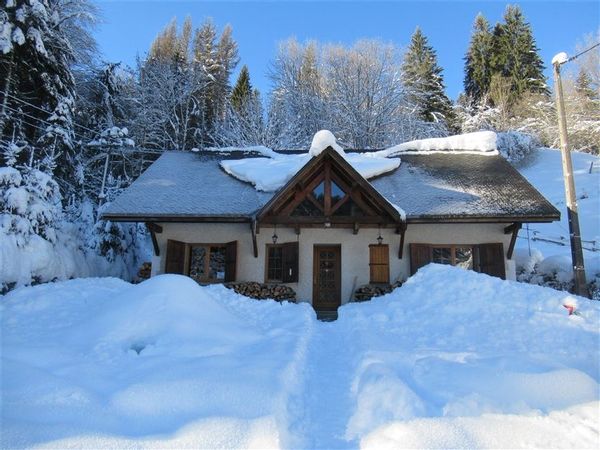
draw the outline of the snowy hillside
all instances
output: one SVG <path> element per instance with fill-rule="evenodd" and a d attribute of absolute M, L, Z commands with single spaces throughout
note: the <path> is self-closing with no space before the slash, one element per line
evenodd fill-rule
<path fill-rule="evenodd" d="M 570 269 L 571 259 L 569 234 L 560 151 L 555 149 L 540 149 L 530 163 L 519 170 L 546 198 L 558 208 L 561 213 L 561 221 L 548 224 L 533 224 L 529 226 L 530 243 L 534 262 L 545 258 L 552 258 L 547 261 L 548 266 L 559 270 Z M 587 276 L 589 281 L 600 272 L 600 158 L 586 153 L 572 152 L 579 217 Z M 523 262 L 528 256 L 527 228 L 520 231 L 517 243 L 518 256 Z M 595 167 L 593 172 L 589 173 L 590 165 L 594 161 Z"/>
<path fill-rule="evenodd" d="M 0 305 L 2 332 L 2 449 L 37 446 L 45 448 L 283 448 L 514 447 L 596 447 L 599 439 L 599 382 L 598 351 L 600 304 L 551 289 L 502 280 L 446 266 L 429 265 L 392 294 L 367 303 L 343 306 L 337 323 L 318 323 L 310 306 L 249 300 L 219 286 L 201 287 L 188 278 L 166 274 L 135 286 L 116 279 L 80 279 L 17 289 L 1 299 Z M 575 307 L 578 314 L 570 315 L 564 305 Z"/>

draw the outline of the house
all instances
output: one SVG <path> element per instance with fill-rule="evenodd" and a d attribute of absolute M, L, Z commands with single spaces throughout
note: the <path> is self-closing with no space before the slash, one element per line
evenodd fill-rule
<path fill-rule="evenodd" d="M 311 302 L 315 310 L 333 310 L 350 300 L 356 287 L 370 283 L 388 283 L 405 279 L 430 262 L 455 265 L 507 279 L 515 279 L 513 252 L 518 232 L 523 223 L 559 221 L 559 212 L 496 151 L 403 151 L 399 160 L 389 167 L 391 153 L 345 153 L 332 145 L 311 154 L 270 154 L 265 158 L 255 152 L 230 151 L 166 152 L 108 207 L 102 218 L 114 221 L 145 222 L 151 233 L 154 250 L 152 274 L 183 273 L 202 283 L 245 281 L 286 284 L 295 290 L 299 300 Z M 279 176 L 283 185 L 270 192 L 257 190 L 250 181 L 248 167 L 260 167 L 253 183 L 267 183 L 266 178 Z M 371 170 L 368 181 L 351 162 L 359 158 L 368 166 L 370 157 L 387 166 L 381 173 Z M 278 173 L 277 167 L 291 167 L 299 165 L 293 174 Z M 273 162 L 275 169 L 267 170 Z"/>

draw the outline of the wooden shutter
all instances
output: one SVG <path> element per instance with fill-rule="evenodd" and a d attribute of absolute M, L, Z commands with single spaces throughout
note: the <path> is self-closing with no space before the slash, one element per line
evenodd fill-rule
<path fill-rule="evenodd" d="M 370 260 L 369 264 L 370 268 L 370 283 L 389 283 L 389 246 L 387 245 L 371 244 L 373 245 L 369 245 L 369 252 Z"/>
<path fill-rule="evenodd" d="M 233 241 L 225 244 L 226 248 L 225 274 L 224 281 L 227 282 L 231 282 L 236 280 L 237 253 L 237 241 Z"/>
<path fill-rule="evenodd" d="M 505 279 L 506 275 L 505 270 L 505 265 L 503 245 L 502 243 L 491 243 L 489 244 L 481 244 L 474 247 L 474 269 L 479 272 Z"/>
<path fill-rule="evenodd" d="M 286 283 L 294 282 L 298 282 L 299 273 L 299 246 L 298 242 L 282 243 L 282 264 L 283 270 L 282 277 L 282 281 Z"/>
<path fill-rule="evenodd" d="M 186 244 L 182 242 L 173 240 L 167 240 L 167 248 L 165 269 L 165 273 L 185 274 L 185 262 Z"/>
<path fill-rule="evenodd" d="M 430 245 L 426 244 L 410 244 L 410 253 L 411 275 L 414 275 L 418 269 L 426 265 L 431 262 L 431 249 Z"/>

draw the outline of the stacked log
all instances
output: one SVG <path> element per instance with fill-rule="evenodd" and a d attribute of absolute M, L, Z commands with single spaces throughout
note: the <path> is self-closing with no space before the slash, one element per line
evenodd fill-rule
<path fill-rule="evenodd" d="M 138 277 L 139 281 L 143 281 L 149 279 L 151 276 L 151 270 L 152 266 L 151 262 L 144 262 L 138 272 Z"/>
<path fill-rule="evenodd" d="M 233 290 L 237 293 L 255 299 L 271 299 L 281 301 L 296 301 L 296 292 L 291 288 L 282 284 L 267 284 L 255 282 L 235 282 L 225 284 L 225 286 Z"/>
<path fill-rule="evenodd" d="M 387 294 L 391 292 L 398 287 L 399 287 L 403 284 L 399 281 L 394 282 L 396 283 L 390 284 L 367 284 L 359 287 L 355 290 L 354 295 L 354 301 L 358 302 L 367 301 L 375 297 L 381 296 Z"/>

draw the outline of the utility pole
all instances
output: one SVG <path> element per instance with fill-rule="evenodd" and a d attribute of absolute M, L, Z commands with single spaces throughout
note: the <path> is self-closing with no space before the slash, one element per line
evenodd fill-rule
<path fill-rule="evenodd" d="M 575 293 L 580 296 L 589 297 L 586 281 L 583 254 L 577 208 L 575 185 L 574 181 L 571 156 L 568 144 L 568 137 L 562 85 L 560 70 L 560 66 L 570 60 L 565 53 L 560 53 L 553 58 L 552 62 L 554 70 L 554 80 L 560 139 L 562 163 L 570 237 L 573 270 L 575 289 Z"/>

